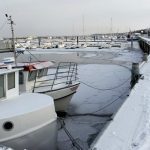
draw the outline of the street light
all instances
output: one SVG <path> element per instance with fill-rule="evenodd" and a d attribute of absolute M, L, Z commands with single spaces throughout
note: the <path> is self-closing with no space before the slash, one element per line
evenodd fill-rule
<path fill-rule="evenodd" d="M 12 36 L 12 47 L 14 54 L 15 63 L 17 66 L 16 57 L 17 59 L 15 48 L 14 34 L 14 27 L 13 29 L 14 22 L 15 21 L 13 21 L 11 16 L 8 16 L 8 14 L 5 14 L 5 15 L 7 19 L 9 24 L 10 24 Z"/>

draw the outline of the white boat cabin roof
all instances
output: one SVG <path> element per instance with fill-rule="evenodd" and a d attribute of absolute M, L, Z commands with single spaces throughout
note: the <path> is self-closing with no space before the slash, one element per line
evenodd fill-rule
<path fill-rule="evenodd" d="M 20 69 L 22 68 L 9 69 L 2 68 L 4 69 L 0 69 L 0 75 L 7 74 L 12 72 L 16 72 L 22 70 L 24 68 Z"/>
<path fill-rule="evenodd" d="M 17 67 L 20 68 L 22 68 L 26 71 L 38 70 L 41 69 L 48 68 L 54 65 L 51 61 L 42 61 L 38 62 L 27 62 L 17 63 Z M 1 63 L 0 66 L 0 68 L 6 68 L 7 66 L 7 64 Z M 13 68 L 16 68 L 16 65 L 15 64 L 11 64 Z"/>
<path fill-rule="evenodd" d="M 25 71 L 40 70 L 38 69 L 48 68 L 54 65 L 53 64 L 53 63 L 49 61 L 43 61 L 41 62 L 34 62 L 30 63 L 28 62 L 22 63 L 18 63 L 17 66 L 22 67 L 23 67 Z"/>
<path fill-rule="evenodd" d="M 29 113 L 30 113 L 32 109 L 32 111 L 36 111 L 36 110 L 48 107 L 52 106 L 51 107 L 52 111 L 54 109 L 54 105 L 53 98 L 49 96 L 41 94 L 33 93 L 26 93 L 16 97 L 11 97 L 8 99 L 4 101 L 0 101 L 0 111 L 1 109 L 0 117 L 1 119 L 6 118 L 12 117 L 13 116 L 17 116 L 22 114 Z M 12 109 L 9 109 L 8 111 L 8 107 Z M 26 106 L 28 107 L 25 107 Z"/>

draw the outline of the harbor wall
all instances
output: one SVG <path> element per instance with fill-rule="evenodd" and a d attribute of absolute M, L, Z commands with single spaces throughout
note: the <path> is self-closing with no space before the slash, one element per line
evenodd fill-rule
<path fill-rule="evenodd" d="M 143 53 L 147 53 L 149 56 L 150 52 L 150 39 L 142 37 L 139 37 L 139 45 L 143 52 Z"/>
<path fill-rule="evenodd" d="M 147 107 L 150 103 L 150 99 L 149 95 L 150 91 L 150 88 L 148 88 L 150 84 L 150 56 L 149 56 L 147 61 L 142 63 L 140 66 L 140 72 L 142 75 L 138 82 L 131 91 L 131 92 L 129 96 L 124 103 L 120 108 L 116 114 L 110 119 L 110 121 L 102 132 L 100 133 L 92 144 L 89 150 L 129 150 L 127 149 L 133 150 L 139 146 L 144 137 L 146 128 L 150 123 L 147 119 L 148 113 L 146 112 L 149 112 Z M 144 38 L 140 38 L 142 39 L 139 39 L 139 43 L 144 53 L 150 54 L 149 53 L 149 39 Z"/>

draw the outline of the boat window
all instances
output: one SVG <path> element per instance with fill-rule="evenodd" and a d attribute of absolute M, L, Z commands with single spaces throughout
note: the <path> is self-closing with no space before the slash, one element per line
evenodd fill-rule
<path fill-rule="evenodd" d="M 0 75 L 0 98 L 5 97 L 4 82 L 4 75 Z"/>
<path fill-rule="evenodd" d="M 22 71 L 19 71 L 19 84 L 23 84 L 24 82 L 24 75 Z"/>
<path fill-rule="evenodd" d="M 28 81 L 32 81 L 36 79 L 37 71 L 36 70 L 34 71 L 29 72 L 28 77 Z"/>
<path fill-rule="evenodd" d="M 48 68 L 46 68 L 38 70 L 38 77 L 46 76 L 48 71 Z"/>
<path fill-rule="evenodd" d="M 43 76 L 46 76 L 48 72 L 48 68 L 45 68 L 43 72 Z"/>
<path fill-rule="evenodd" d="M 42 77 L 43 75 L 44 69 L 39 69 L 38 72 L 38 77 Z"/>
<path fill-rule="evenodd" d="M 8 73 L 7 78 L 8 76 L 8 90 L 15 88 L 15 72 L 11 72 L 13 73 Z"/>
<path fill-rule="evenodd" d="M 3 124 L 3 128 L 7 131 L 8 131 L 12 130 L 14 126 L 12 122 L 8 121 Z"/>

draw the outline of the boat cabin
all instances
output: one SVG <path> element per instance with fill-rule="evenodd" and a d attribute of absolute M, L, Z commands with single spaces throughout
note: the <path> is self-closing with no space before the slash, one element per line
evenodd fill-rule
<path fill-rule="evenodd" d="M 0 69 L 0 100 L 11 98 L 19 95 L 19 71 L 22 69 L 10 69 L 2 68 L 4 69 Z"/>
<path fill-rule="evenodd" d="M 20 63 L 17 65 L 24 68 L 24 69 L 20 71 L 19 72 L 19 80 L 20 90 L 21 92 L 25 91 L 28 92 L 32 92 L 34 85 L 35 81 L 43 80 L 46 79 L 47 74 L 48 72 L 48 68 L 54 65 L 53 64 L 53 63 L 49 61 L 46 61 L 44 62 L 27 63 Z M 40 85 L 40 82 L 39 83 Z M 37 86 L 37 83 L 36 84 Z"/>
<path fill-rule="evenodd" d="M 38 149 L 40 150 L 49 148 L 55 150 L 56 150 L 57 132 L 57 116 L 55 112 L 54 102 L 52 97 L 43 94 L 33 93 L 29 93 L 19 94 L 19 72 L 22 69 L 14 68 L 8 69 L 4 68 L 0 70 L 0 125 L 0 145 L 5 145 L 13 148 L 17 150 L 22 150 L 27 148 L 30 149 Z"/>

